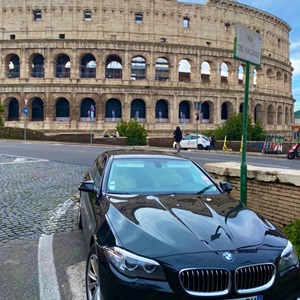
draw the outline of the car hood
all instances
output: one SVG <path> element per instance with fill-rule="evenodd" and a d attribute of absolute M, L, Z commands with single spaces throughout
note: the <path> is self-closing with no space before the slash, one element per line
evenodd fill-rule
<path fill-rule="evenodd" d="M 191 195 L 165 195 L 145 196 L 139 195 L 133 196 L 107 195 L 108 204 L 107 218 L 112 227 L 117 244 L 133 252 L 142 254 L 146 256 L 153 257 L 212 251 L 231 251 L 241 249 L 281 248 L 285 246 L 286 242 L 281 232 L 276 229 L 271 223 L 226 194 L 205 196 Z"/>

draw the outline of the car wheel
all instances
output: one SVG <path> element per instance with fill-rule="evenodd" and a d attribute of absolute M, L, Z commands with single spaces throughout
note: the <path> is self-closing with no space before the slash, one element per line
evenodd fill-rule
<path fill-rule="evenodd" d="M 202 144 L 198 144 L 197 149 L 199 150 L 203 150 L 204 148 Z"/>
<path fill-rule="evenodd" d="M 101 291 L 100 278 L 99 267 L 98 258 L 96 252 L 96 248 L 95 244 L 93 244 L 90 250 L 87 261 L 86 270 L 86 291 L 87 299 L 89 300 L 96 299 L 100 300 L 104 300 L 104 298 Z"/>

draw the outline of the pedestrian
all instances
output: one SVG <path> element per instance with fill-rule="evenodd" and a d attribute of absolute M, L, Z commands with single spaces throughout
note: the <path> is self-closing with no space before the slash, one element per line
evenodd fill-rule
<path fill-rule="evenodd" d="M 174 145 L 176 145 L 177 153 L 179 153 L 181 148 L 180 143 L 182 139 L 182 132 L 179 126 L 178 125 L 173 133 L 174 140 L 176 144 Z"/>
<path fill-rule="evenodd" d="M 209 137 L 210 143 L 210 150 L 214 149 L 216 152 L 217 150 L 215 146 L 215 139 L 213 134 Z"/>

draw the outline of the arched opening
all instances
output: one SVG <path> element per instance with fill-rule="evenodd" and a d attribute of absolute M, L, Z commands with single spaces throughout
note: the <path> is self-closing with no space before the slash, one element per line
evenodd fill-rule
<path fill-rule="evenodd" d="M 155 69 L 155 80 L 164 81 L 165 81 L 169 80 L 169 64 L 167 59 L 163 58 L 159 58 L 156 60 Z"/>
<path fill-rule="evenodd" d="M 270 125 L 274 125 L 275 113 L 274 107 L 271 105 L 269 105 L 267 109 L 267 124 Z"/>
<path fill-rule="evenodd" d="M 122 108 L 120 100 L 119 100 L 115 98 L 110 98 L 112 99 L 107 100 L 105 107 L 105 121 L 110 122 L 118 122 L 121 120 L 122 116 Z"/>
<path fill-rule="evenodd" d="M 122 61 L 120 57 L 115 55 L 109 55 L 106 61 L 106 78 L 118 79 L 122 79 Z"/>
<path fill-rule="evenodd" d="M 87 54 L 82 57 L 80 65 L 80 78 L 96 78 L 96 61 L 95 57 L 91 54 Z"/>
<path fill-rule="evenodd" d="M 32 68 L 31 77 L 38 78 L 43 78 L 44 76 L 44 57 L 40 54 L 36 55 L 35 55 L 32 61 Z"/>
<path fill-rule="evenodd" d="M 282 125 L 283 123 L 283 111 L 281 106 L 279 106 L 277 110 L 277 123 L 278 125 Z"/>
<path fill-rule="evenodd" d="M 228 76 L 229 72 L 228 71 L 228 67 L 226 63 L 222 63 L 221 66 L 221 84 L 228 84 Z"/>
<path fill-rule="evenodd" d="M 134 120 L 135 116 L 139 123 L 140 122 L 144 123 L 145 121 L 146 115 L 145 102 L 141 99 L 134 99 L 131 103 L 130 114 L 130 118 Z"/>
<path fill-rule="evenodd" d="M 68 100 L 64 98 L 61 98 L 57 100 L 56 105 L 56 121 L 59 121 L 64 122 L 69 121 L 70 113 L 69 102 Z"/>
<path fill-rule="evenodd" d="M 263 108 L 261 104 L 257 104 L 255 107 L 254 112 L 254 122 L 260 122 L 258 123 L 263 124 L 263 116 L 264 116 L 263 112 Z"/>
<path fill-rule="evenodd" d="M 201 64 L 201 81 L 204 83 L 209 83 L 210 81 L 210 73 L 211 71 L 210 64 L 206 61 Z"/>
<path fill-rule="evenodd" d="M 178 116 L 179 122 L 184 123 L 184 122 L 189 123 L 190 121 L 190 106 L 188 101 L 184 100 L 182 101 L 181 101 L 179 105 Z"/>
<path fill-rule="evenodd" d="M 12 55 L 9 60 L 8 65 L 7 67 L 8 71 L 7 77 L 10 78 L 19 78 L 20 76 L 20 60 L 18 56 L 19 55 Z"/>
<path fill-rule="evenodd" d="M 179 62 L 178 73 L 179 75 L 178 80 L 181 82 L 190 82 L 191 80 L 191 67 L 189 61 L 185 59 L 184 59 Z"/>
<path fill-rule="evenodd" d="M 162 99 L 161 99 L 156 102 L 155 113 L 155 122 L 160 122 L 167 123 L 168 121 L 168 104 L 166 100 Z"/>
<path fill-rule="evenodd" d="M 57 58 L 55 76 L 57 78 L 70 78 L 70 69 L 71 65 L 69 56 L 65 54 L 61 55 Z"/>
<path fill-rule="evenodd" d="M 206 101 L 202 103 L 201 110 L 202 119 L 201 122 L 205 124 L 211 123 L 210 122 L 210 118 L 211 114 L 210 109 L 210 103 L 209 105 L 208 101 Z"/>
<path fill-rule="evenodd" d="M 44 119 L 44 108 L 42 99 L 38 98 L 34 98 L 32 102 L 32 121 L 43 121 Z"/>
<path fill-rule="evenodd" d="M 8 121 L 19 121 L 19 104 L 17 99 L 16 98 L 12 98 L 9 102 L 8 113 Z"/>
<path fill-rule="evenodd" d="M 80 108 L 80 121 L 87 122 L 85 121 L 90 121 L 91 113 L 91 106 L 95 107 L 94 108 L 94 119 L 96 119 L 96 107 L 94 99 L 87 97 L 83 99 L 82 100 Z"/>
<path fill-rule="evenodd" d="M 139 80 L 146 79 L 146 60 L 143 58 L 145 57 L 137 56 L 133 58 L 131 62 L 131 80 Z"/>

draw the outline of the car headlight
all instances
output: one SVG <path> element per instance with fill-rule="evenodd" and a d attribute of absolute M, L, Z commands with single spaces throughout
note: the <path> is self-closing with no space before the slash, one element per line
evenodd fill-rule
<path fill-rule="evenodd" d="M 126 276 L 131 277 L 135 277 L 151 279 L 158 280 L 166 280 L 164 272 L 160 264 L 153 260 L 136 255 L 125 250 L 117 247 L 111 248 L 105 248 L 104 253 L 109 262 L 121 273 Z"/>
<path fill-rule="evenodd" d="M 280 272 L 289 268 L 297 264 L 298 262 L 298 258 L 295 250 L 291 242 L 289 240 L 288 243 L 286 247 L 281 254 L 281 256 L 279 264 L 279 270 Z"/>

